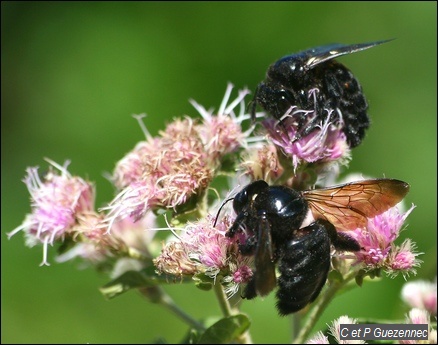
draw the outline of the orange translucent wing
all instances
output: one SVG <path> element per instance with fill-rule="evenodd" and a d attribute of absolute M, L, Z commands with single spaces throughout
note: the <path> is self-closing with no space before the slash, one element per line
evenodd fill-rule
<path fill-rule="evenodd" d="M 366 227 L 368 219 L 380 214 L 399 203 L 409 191 L 409 184 L 400 180 L 390 179 L 371 179 L 320 189 L 303 191 L 302 194 L 309 203 L 309 207 L 315 219 L 322 218 L 327 220 L 333 224 L 337 230 L 347 231 Z"/>

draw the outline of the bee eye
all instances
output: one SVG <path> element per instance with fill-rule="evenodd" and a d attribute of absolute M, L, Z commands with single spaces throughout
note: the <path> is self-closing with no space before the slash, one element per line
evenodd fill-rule
<path fill-rule="evenodd" d="M 248 193 L 246 189 L 244 189 L 236 195 L 233 201 L 233 207 L 236 213 L 240 213 L 246 204 L 248 204 Z"/>
<path fill-rule="evenodd" d="M 244 208 L 249 206 L 253 204 L 254 200 L 257 198 L 258 194 L 264 191 L 268 190 L 269 186 L 264 180 L 259 180 L 251 183 L 241 190 L 235 197 L 233 201 L 233 207 L 236 213 L 240 213 Z"/>

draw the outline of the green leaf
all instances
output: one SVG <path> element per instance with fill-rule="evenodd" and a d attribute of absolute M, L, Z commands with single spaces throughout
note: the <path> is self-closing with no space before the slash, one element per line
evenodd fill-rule
<path fill-rule="evenodd" d="M 195 286 L 203 291 L 210 291 L 212 289 L 213 285 L 212 283 L 208 282 L 196 281 L 195 284 Z"/>
<path fill-rule="evenodd" d="M 356 276 L 355 278 L 357 285 L 362 286 L 365 279 L 367 278 L 367 280 L 371 280 L 382 277 L 381 276 L 381 269 L 380 268 L 372 270 L 365 271 L 367 270 L 360 270 Z"/>
<path fill-rule="evenodd" d="M 328 278 L 328 280 L 331 282 L 337 282 L 341 283 L 344 279 L 341 273 L 337 270 L 333 270 L 329 273 Z"/>
<path fill-rule="evenodd" d="M 357 275 L 355 278 L 356 284 L 360 287 L 362 287 L 363 283 L 364 276 L 362 275 Z"/>
<path fill-rule="evenodd" d="M 123 293 L 132 289 L 137 289 L 141 287 L 151 287 L 156 285 L 156 282 L 152 279 L 149 278 L 139 271 L 129 271 L 122 274 L 122 275 L 106 284 L 99 289 L 102 294 L 108 299 L 111 299 Z"/>
<path fill-rule="evenodd" d="M 235 315 L 221 319 L 206 330 L 202 335 L 197 344 L 226 344 L 230 343 L 237 338 L 243 334 L 250 326 L 250 322 L 247 316 L 242 314 L 237 314 L 239 315 Z"/>
<path fill-rule="evenodd" d="M 193 280 L 195 281 L 195 286 L 200 289 L 204 291 L 208 291 L 211 290 L 214 284 L 214 279 L 208 276 L 203 273 L 200 273 L 193 276 Z"/>

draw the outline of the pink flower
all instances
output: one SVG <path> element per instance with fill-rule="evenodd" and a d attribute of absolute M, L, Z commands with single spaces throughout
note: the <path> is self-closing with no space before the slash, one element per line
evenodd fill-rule
<path fill-rule="evenodd" d="M 32 213 L 27 215 L 23 224 L 18 227 L 8 234 L 9 238 L 21 230 L 25 232 L 27 246 L 34 246 L 35 244 L 42 243 L 44 247 L 43 252 L 43 260 L 41 265 L 50 265 L 47 261 L 47 245 L 53 245 L 55 241 L 62 241 L 66 235 L 72 235 L 80 217 L 85 214 L 93 212 L 94 204 L 94 186 L 78 177 L 71 176 L 67 169 L 68 162 L 61 166 L 49 160 L 47 160 L 51 165 L 50 170 L 45 176 L 42 181 L 38 175 L 38 168 L 28 168 L 25 182 L 31 195 L 31 203 Z M 59 170 L 59 174 L 52 168 L 53 167 Z"/>
<path fill-rule="evenodd" d="M 262 122 L 268 132 L 270 140 L 284 153 L 284 155 L 291 158 L 295 172 L 299 165 L 311 163 L 330 163 L 337 162 L 344 165 L 350 160 L 350 149 L 347 143 L 345 134 L 342 131 L 342 127 L 329 122 L 330 114 L 329 114 L 326 121 L 322 123 L 309 133 L 302 137 L 297 131 L 296 126 L 288 125 L 284 127 L 272 118 L 267 118 Z"/>
<path fill-rule="evenodd" d="M 203 121 L 199 123 L 188 117 L 174 120 L 156 137 L 152 137 L 144 127 L 146 141 L 141 142 L 125 157 L 117 163 L 112 179 L 120 191 L 113 201 L 102 210 L 109 210 L 106 220 L 110 229 L 115 220 L 131 217 L 135 220 L 141 219 L 148 210 L 155 210 L 159 208 L 170 208 L 178 212 L 179 207 L 191 201 L 197 202 L 211 182 L 219 166 L 224 155 L 234 152 L 244 144 L 244 140 L 251 132 L 242 133 L 240 122 L 248 118 L 243 114 L 244 106 L 243 99 L 248 94 L 247 90 L 241 91 L 237 99 L 227 106 L 232 87 L 230 83 L 217 115 L 213 115 L 211 111 L 206 111 L 203 107 L 192 101 L 195 107 L 203 117 Z M 237 118 L 234 112 L 234 108 L 240 104 L 242 110 Z"/>
<path fill-rule="evenodd" d="M 375 269 L 382 268 L 389 274 L 394 276 L 400 272 L 405 275 L 409 275 L 409 273 L 415 273 L 415 268 L 419 265 L 420 261 L 416 258 L 421 253 L 415 253 L 415 246 L 410 240 L 406 240 L 401 246 L 397 246 L 393 243 L 398 237 L 404 222 L 415 207 L 414 205 L 406 212 L 402 215 L 397 207 L 390 208 L 389 210 L 375 217 L 368 220 L 368 224 L 366 229 L 358 229 L 348 233 L 351 236 L 360 244 L 362 250 L 355 253 L 358 262 L 365 264 L 368 269 Z"/>
<path fill-rule="evenodd" d="M 183 120 L 176 120 L 167 126 L 166 132 L 162 132 L 160 137 L 154 138 L 149 137 L 147 141 L 138 144 L 131 153 L 117 164 L 113 179 L 121 191 L 106 209 L 110 211 L 106 220 L 112 225 L 115 220 L 131 217 L 135 220 L 141 219 L 148 210 L 159 208 L 176 208 L 185 203 L 193 196 L 199 196 L 207 187 L 211 180 L 214 166 L 209 165 L 208 156 L 198 136 L 191 119 L 187 118 Z"/>
<path fill-rule="evenodd" d="M 412 308 L 406 316 L 405 324 L 428 324 L 428 333 L 429 335 L 428 340 L 399 340 L 400 344 L 416 344 L 420 343 L 425 344 L 423 343 L 430 344 L 436 344 L 437 338 L 437 334 L 436 330 L 431 327 L 430 320 L 430 315 L 425 309 Z"/>
<path fill-rule="evenodd" d="M 219 277 L 221 277 L 220 284 L 224 285 L 226 293 L 230 296 L 238 291 L 239 285 L 248 281 L 253 274 L 248 264 L 248 258 L 240 255 L 236 243 L 224 235 L 231 225 L 231 221 L 227 218 L 220 220 L 217 225 L 213 227 L 214 220 L 212 216 L 194 223 L 189 223 L 183 231 L 180 237 L 165 244 L 160 255 L 153 261 L 159 273 L 165 273 L 181 277 L 184 275 L 192 276 L 197 279 L 202 279 L 203 275 L 207 276 L 214 282 Z"/>
<path fill-rule="evenodd" d="M 273 182 L 281 176 L 285 169 L 280 164 L 275 145 L 269 144 L 257 149 L 256 148 L 245 151 L 247 152 L 246 156 L 241 164 L 242 167 L 251 178 L 252 181 L 262 179 L 268 182 Z"/>
<path fill-rule="evenodd" d="M 405 283 L 402 289 L 401 295 L 404 302 L 408 304 L 410 307 L 415 308 L 422 309 L 428 311 L 432 315 L 437 315 L 437 283 L 436 278 L 434 282 L 430 282 L 422 280 L 419 280 Z"/>
<path fill-rule="evenodd" d="M 72 259 L 76 257 L 80 257 L 85 260 L 94 263 L 101 262 L 109 258 L 113 258 L 117 256 L 127 256 L 133 258 L 140 259 L 151 258 L 149 247 L 156 232 L 152 229 L 156 228 L 155 221 L 156 217 L 150 212 L 144 218 L 139 221 L 135 222 L 128 217 L 114 223 L 111 233 L 108 232 L 104 219 L 104 214 L 100 215 L 91 213 L 80 217 L 78 220 L 78 224 L 75 228 L 75 239 L 78 243 L 71 249 L 57 258 L 57 262 L 64 262 Z"/>
<path fill-rule="evenodd" d="M 238 97 L 227 106 L 233 86 L 230 82 L 227 86 L 226 92 L 221 104 L 215 115 L 212 110 L 207 110 L 192 99 L 191 103 L 203 118 L 202 123 L 197 126 L 197 131 L 207 152 L 210 159 L 219 159 L 226 154 L 233 152 L 246 145 L 245 140 L 249 135 L 251 131 L 242 132 L 241 121 L 248 119 L 245 110 L 246 106 L 244 100 L 245 96 L 249 94 L 249 89 L 239 91 Z M 233 110 L 240 104 L 240 110 L 238 116 Z"/>
<path fill-rule="evenodd" d="M 416 257 L 424 253 L 421 253 L 416 252 L 416 246 L 411 239 L 407 239 L 399 246 L 393 245 L 388 260 L 386 271 L 389 275 L 395 276 L 401 272 L 405 278 L 411 274 L 416 274 L 416 269 L 423 262 Z"/>

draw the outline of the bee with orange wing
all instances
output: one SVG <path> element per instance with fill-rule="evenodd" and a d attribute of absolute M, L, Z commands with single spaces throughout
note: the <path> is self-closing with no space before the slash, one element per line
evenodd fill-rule
<path fill-rule="evenodd" d="M 244 255 L 254 255 L 255 270 L 243 293 L 243 298 L 252 299 L 258 296 L 266 296 L 277 286 L 277 308 L 280 315 L 286 315 L 300 310 L 316 299 L 325 283 L 330 269 L 331 253 L 331 245 L 338 250 L 359 251 L 361 246 L 345 232 L 366 227 L 368 219 L 380 214 L 399 203 L 409 191 L 409 184 L 395 179 L 370 179 L 319 189 L 300 191 L 284 186 L 270 186 L 263 180 L 252 182 L 241 190 L 233 199 L 233 208 L 237 215 L 226 235 L 232 239 L 240 232 L 246 240 L 239 244 L 239 251 Z M 315 220 L 310 225 L 302 227 L 309 210 Z M 280 274 L 277 280 L 276 265 Z"/>

